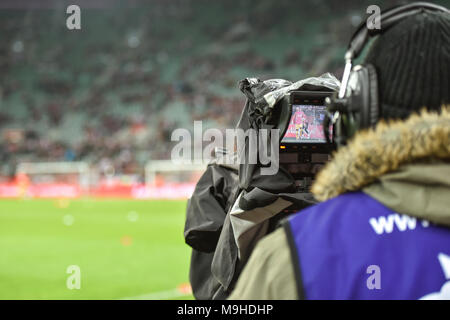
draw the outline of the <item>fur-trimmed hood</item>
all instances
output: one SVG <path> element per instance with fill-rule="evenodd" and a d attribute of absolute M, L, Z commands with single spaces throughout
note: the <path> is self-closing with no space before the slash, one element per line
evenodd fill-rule
<path fill-rule="evenodd" d="M 366 130 L 358 133 L 347 146 L 341 148 L 334 154 L 333 159 L 320 171 L 312 188 L 312 192 L 318 200 L 324 201 L 346 192 L 361 190 L 365 187 L 375 182 L 388 173 L 394 172 L 405 165 L 417 163 L 428 163 L 434 161 L 449 163 L 450 157 L 450 106 L 444 106 L 441 113 L 422 111 L 419 115 L 415 114 L 403 121 L 380 122 L 374 129 Z M 450 180 L 450 176 L 445 178 Z"/>

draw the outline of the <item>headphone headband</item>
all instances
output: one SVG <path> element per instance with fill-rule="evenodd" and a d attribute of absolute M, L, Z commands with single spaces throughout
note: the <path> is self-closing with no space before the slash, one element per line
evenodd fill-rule
<path fill-rule="evenodd" d="M 339 98 L 343 98 L 345 94 L 352 66 L 352 61 L 359 56 L 366 44 L 369 38 L 379 34 L 385 31 L 400 21 L 408 17 L 416 14 L 424 10 L 445 12 L 450 14 L 450 11 L 445 7 L 425 2 L 416 2 L 409 4 L 395 7 L 381 13 L 380 19 L 381 29 L 368 29 L 365 21 L 361 23 L 353 35 L 348 46 L 345 56 L 345 61 L 346 63 L 339 93 Z"/>
<path fill-rule="evenodd" d="M 370 38 L 381 34 L 399 22 L 411 16 L 427 11 L 436 12 L 450 13 L 448 9 L 442 6 L 424 2 L 417 2 L 409 4 L 395 7 L 381 13 L 379 18 L 380 28 L 376 29 L 369 29 L 365 21 L 359 26 L 353 35 L 347 49 L 345 56 L 345 67 L 338 95 L 326 99 L 325 103 L 328 111 L 324 128 L 325 132 L 327 132 L 329 122 L 337 126 L 333 129 L 334 141 L 339 145 L 344 144 L 357 130 L 374 126 L 378 120 L 380 110 L 377 73 L 375 67 L 370 64 L 361 65 L 353 68 L 353 60 L 359 56 Z M 324 135 L 328 138 L 328 132 Z"/>

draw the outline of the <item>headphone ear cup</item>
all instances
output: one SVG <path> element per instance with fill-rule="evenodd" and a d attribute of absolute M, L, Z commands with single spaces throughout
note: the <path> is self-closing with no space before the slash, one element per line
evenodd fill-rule
<path fill-rule="evenodd" d="M 378 102 L 378 87 L 376 70 L 373 65 L 368 64 L 366 65 L 358 65 L 354 67 L 350 76 L 349 81 L 350 94 L 349 97 L 349 110 L 355 113 L 355 118 L 357 122 L 356 129 L 361 129 L 368 128 L 376 124 L 378 120 L 379 109 Z"/>
<path fill-rule="evenodd" d="M 376 69 L 372 64 L 358 65 L 353 68 L 349 74 L 347 86 L 345 92 L 346 92 L 342 108 L 346 110 L 341 116 L 341 120 L 337 122 L 334 132 L 335 139 L 338 144 L 340 139 L 343 144 L 358 130 L 374 126 L 378 122 L 379 116 L 379 108 L 378 83 Z"/>
<path fill-rule="evenodd" d="M 365 67 L 368 73 L 368 88 L 369 92 L 368 101 L 368 107 L 369 109 L 367 113 L 369 120 L 368 122 L 369 126 L 374 126 L 378 122 L 379 116 L 379 99 L 378 84 L 376 68 L 372 64 L 367 64 Z"/>
<path fill-rule="evenodd" d="M 358 130 L 369 127 L 370 123 L 369 113 L 370 109 L 370 96 L 371 92 L 370 87 L 371 87 L 369 73 L 368 69 L 362 65 L 357 65 L 352 70 L 349 77 L 347 95 L 347 111 L 349 114 L 348 124 L 349 134 L 351 135 Z"/>

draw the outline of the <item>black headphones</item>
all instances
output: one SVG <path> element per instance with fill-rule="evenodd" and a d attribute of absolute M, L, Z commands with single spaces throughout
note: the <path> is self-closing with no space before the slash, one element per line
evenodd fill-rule
<path fill-rule="evenodd" d="M 357 130 L 372 127 L 376 124 L 379 118 L 379 102 L 377 74 L 375 67 L 370 64 L 352 66 L 354 59 L 358 58 L 361 53 L 370 39 L 377 35 L 381 34 L 388 29 L 399 22 L 411 16 L 422 12 L 426 10 L 431 11 L 439 11 L 449 13 L 450 11 L 446 7 L 424 2 L 417 2 L 392 8 L 382 13 L 379 18 L 381 28 L 368 28 L 365 21 L 359 26 L 353 35 L 348 46 L 345 56 L 345 67 L 339 93 L 327 98 L 325 102 L 327 107 L 328 113 L 324 123 L 325 136 L 329 139 L 330 136 L 329 131 L 330 124 L 334 124 L 333 133 L 333 140 L 338 145 L 345 145 L 348 139 L 353 136 Z"/>

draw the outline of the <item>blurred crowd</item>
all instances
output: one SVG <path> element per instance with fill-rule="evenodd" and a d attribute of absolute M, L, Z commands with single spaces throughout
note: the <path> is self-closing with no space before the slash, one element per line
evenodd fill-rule
<path fill-rule="evenodd" d="M 235 126 L 245 101 L 237 86 L 238 80 L 251 76 L 263 78 L 285 78 L 293 81 L 327 71 L 339 76 L 341 63 L 340 59 L 348 31 L 361 22 L 362 16 L 353 15 L 349 7 L 361 8 L 360 2 L 347 0 L 340 4 L 347 6 L 346 10 L 342 10 L 330 1 L 308 1 L 294 4 L 290 1 L 242 1 L 236 2 L 220 0 L 213 3 L 202 1 L 154 1 L 145 2 L 133 1 L 127 5 L 119 1 L 95 1 L 96 7 L 82 8 L 82 31 L 70 31 L 65 28 L 64 7 L 34 9 L 0 9 L 0 28 L 5 36 L 0 45 L 0 173 L 4 180 L 14 175 L 18 163 L 25 161 L 85 161 L 102 170 L 112 170 L 117 174 L 137 174 L 142 176 L 145 163 L 152 159 L 170 159 L 171 133 L 176 127 L 192 128 L 194 120 L 203 120 L 203 127 L 230 128 Z M 320 17 L 331 17 L 336 19 L 323 21 Z M 314 13 L 309 12 L 308 7 L 315 8 Z M 299 19 L 309 22 L 299 24 Z"/>

